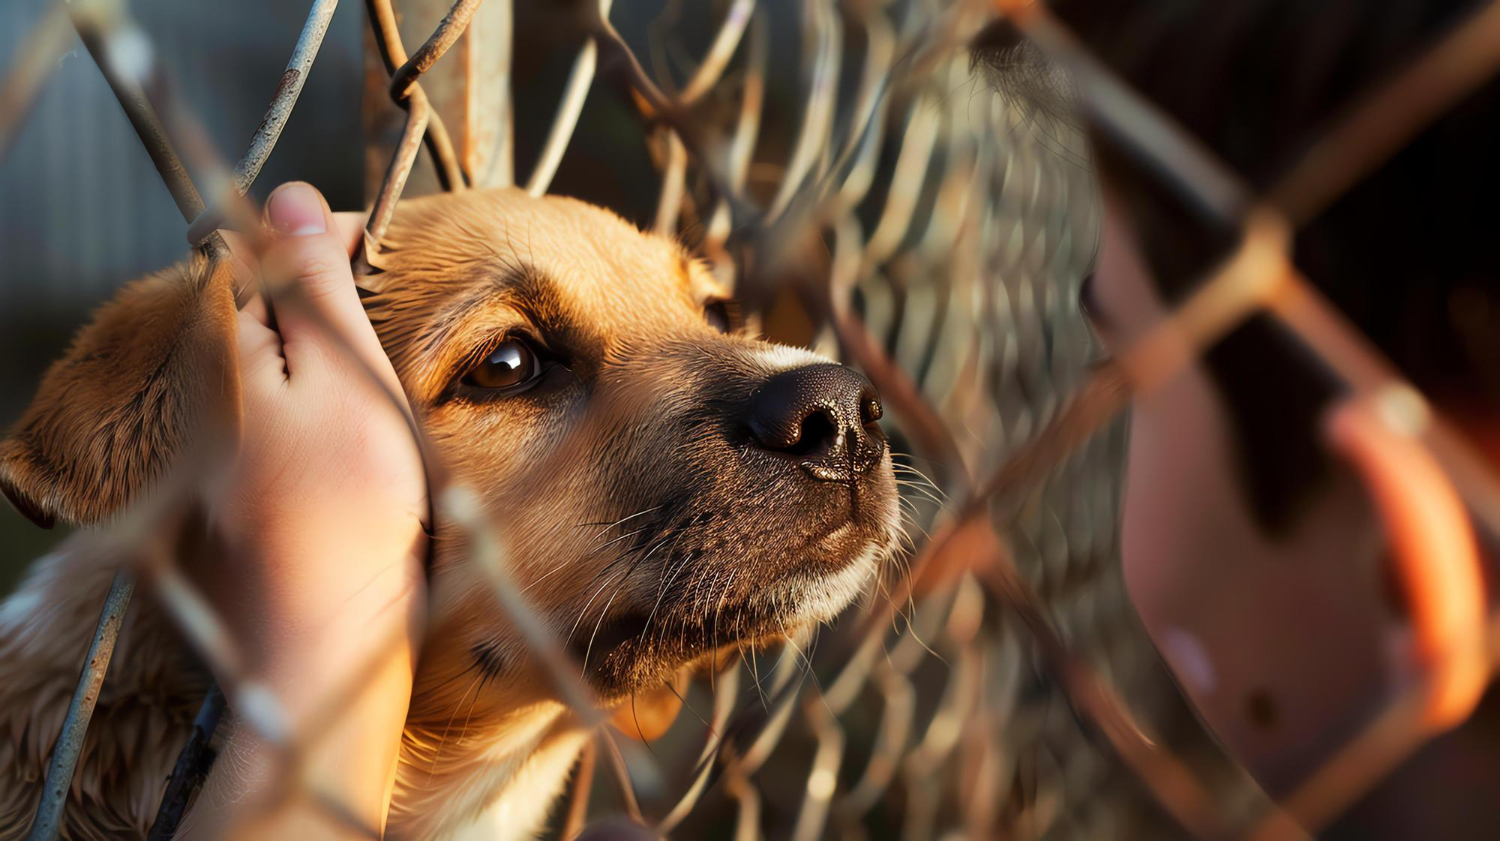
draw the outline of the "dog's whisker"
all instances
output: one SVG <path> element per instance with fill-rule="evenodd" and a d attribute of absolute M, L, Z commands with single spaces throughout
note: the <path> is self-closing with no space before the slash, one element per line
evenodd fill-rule
<path fill-rule="evenodd" d="M 581 610 L 565 641 L 566 643 L 570 643 L 579 626 L 583 620 L 589 608 L 600 593 L 617 578 L 622 578 L 624 574 L 628 574 L 631 568 L 626 567 L 620 576 L 611 576 L 600 582 Z"/>
<path fill-rule="evenodd" d="M 594 642 L 615 598 L 620 592 L 616 590 L 601 610 L 597 621 L 586 648 L 582 663 L 582 674 L 587 675 L 587 666 Z M 633 562 L 626 570 L 622 578 L 628 578 L 632 572 L 649 560 L 656 550 L 655 547 Z M 657 543 L 657 547 L 661 546 L 664 540 Z M 586 604 L 584 611 L 588 610 Z"/>
<path fill-rule="evenodd" d="M 892 468 L 894 472 L 906 473 L 917 476 L 931 484 L 937 485 L 927 473 L 911 465 L 905 464 L 898 462 L 892 462 Z"/>
<path fill-rule="evenodd" d="M 861 600 L 865 607 L 869 607 L 877 595 L 882 596 L 889 599 L 890 595 L 886 585 L 884 573 L 879 573 L 873 576 L 861 586 Z"/>
<path fill-rule="evenodd" d="M 637 530 L 623 534 L 609 541 L 591 549 L 588 554 L 591 556 L 600 552 L 621 541 L 650 530 L 650 525 Z"/>
<path fill-rule="evenodd" d="M 469 694 L 475 690 L 481 683 L 485 675 L 481 670 L 480 674 L 476 674 L 455 705 L 453 712 L 445 726 L 429 765 L 427 778 L 429 783 L 434 775 L 439 764 L 440 759 L 447 742 L 447 738 L 452 725 Z M 477 702 L 478 693 L 474 695 Z"/>
<path fill-rule="evenodd" d="M 898 551 L 894 547 L 887 557 L 889 567 L 893 567 L 897 575 L 892 582 L 899 582 L 910 578 L 912 572 L 908 551 Z M 904 605 L 897 606 L 893 620 L 905 610 L 909 619 L 916 614 L 916 606 L 910 587 L 903 588 L 906 592 Z M 897 543 L 903 545 L 910 545 L 903 531 L 897 534 Z M 878 576 L 883 579 L 887 574 L 884 566 Z M 889 592 L 884 595 L 889 601 Z"/>
<path fill-rule="evenodd" d="M 764 710 L 769 710 L 769 703 L 758 667 L 758 652 L 752 648 L 750 652 L 752 674 L 757 692 Z"/>
<path fill-rule="evenodd" d="M 688 552 L 677 565 L 671 577 L 664 586 L 663 593 L 668 592 L 678 576 L 687 569 L 690 561 L 696 557 L 696 553 Z M 669 626 L 663 625 L 652 643 L 652 647 L 659 647 L 665 644 L 666 636 Z M 679 533 L 668 552 L 668 557 L 675 555 L 682 538 L 682 533 Z"/>
<path fill-rule="evenodd" d="M 524 596 L 531 590 L 551 576 L 564 569 L 570 568 L 574 565 L 568 561 L 564 561 L 559 563 L 542 575 L 536 579 L 522 587 L 518 592 L 519 595 Z"/>
<path fill-rule="evenodd" d="M 630 520 L 653 512 L 661 509 L 663 505 L 659 505 L 644 509 L 635 513 L 616 520 L 607 522 L 603 521 L 580 523 L 577 527 L 604 526 L 594 537 L 595 540 L 601 537 L 611 529 L 617 527 Z"/>
<path fill-rule="evenodd" d="M 711 722 L 707 719 L 690 704 L 682 693 L 669 681 L 663 685 L 674 695 L 685 709 L 704 726 L 708 738 L 720 738 L 720 734 L 716 731 Z"/>
<path fill-rule="evenodd" d="M 594 629 L 587 644 L 582 664 L 582 674 L 586 676 L 587 672 L 587 666 L 594 642 L 605 618 L 615 598 L 619 593 L 618 588 L 612 595 L 601 610 Z M 635 559 L 624 572 L 620 579 L 628 579 L 633 572 L 647 561 L 666 541 L 665 536 L 643 555 Z M 597 591 L 580 613 L 579 618 L 569 636 L 570 641 L 594 597 L 597 597 Z M 611 562 L 611 566 L 627 556 L 622 556 Z M 631 534 L 639 533 L 646 529 L 642 529 Z"/>
<path fill-rule="evenodd" d="M 523 596 L 550 576 L 564 569 L 571 568 L 575 564 L 565 561 L 556 565 L 541 576 L 524 586 L 518 593 Z M 608 572 L 617 564 L 623 561 L 626 556 L 622 556 L 611 561 L 595 573 L 593 581 L 597 582 L 599 578 Z"/>
<path fill-rule="evenodd" d="M 674 535 L 666 535 L 660 538 L 648 548 L 643 559 L 648 559 L 670 540 L 680 541 L 681 534 Z M 668 558 L 670 558 L 672 553 L 668 551 Z"/>
<path fill-rule="evenodd" d="M 919 502 L 930 503 L 934 514 L 943 510 L 943 506 L 934 498 L 926 492 L 920 489 L 916 489 L 901 494 L 899 498 L 904 502 L 913 506 L 914 513 L 921 510 L 915 506 Z"/>
<path fill-rule="evenodd" d="M 594 629 L 587 644 L 581 667 L 581 677 L 586 676 L 589 657 L 591 653 L 593 644 L 613 602 L 621 590 L 617 589 L 611 595 L 600 612 Z M 634 570 L 634 565 L 624 574 L 627 579 L 630 571 Z"/>
<path fill-rule="evenodd" d="M 624 518 L 609 525 L 602 529 L 590 539 L 590 545 L 593 546 L 613 529 L 638 516 L 650 513 L 653 509 L 648 509 L 647 511 L 639 512 L 635 515 Z M 609 545 L 621 538 L 626 537 L 632 534 L 638 534 L 652 527 L 648 524 L 640 529 L 621 535 L 617 538 L 601 545 Z"/>
<path fill-rule="evenodd" d="M 897 478 L 895 482 L 898 488 L 903 489 L 907 489 L 915 494 L 931 501 L 941 508 L 946 504 L 945 500 L 941 498 L 926 486 L 922 484 L 906 479 Z"/>
<path fill-rule="evenodd" d="M 901 500 L 901 512 L 906 523 L 920 532 L 925 539 L 930 541 L 930 535 L 921 523 L 909 501 Z M 910 536 L 904 528 L 898 531 L 897 539 L 907 551 L 914 552 L 916 547 Z"/>
<path fill-rule="evenodd" d="M 910 473 L 922 477 L 931 481 L 927 474 L 915 467 L 911 465 L 896 461 L 891 464 L 892 471 Z"/>
<path fill-rule="evenodd" d="M 931 502 L 940 510 L 946 509 L 950 502 L 949 497 L 939 489 L 925 482 L 902 476 L 898 474 L 894 478 L 894 482 L 901 496 L 915 496 L 923 498 Z"/>
<path fill-rule="evenodd" d="M 480 691 L 475 693 L 474 699 L 470 703 L 468 712 L 465 717 L 465 722 L 456 741 L 456 745 L 463 745 L 475 710 L 483 693 L 483 688 L 488 679 L 487 677 L 486 680 L 481 682 Z"/>
<path fill-rule="evenodd" d="M 736 568 L 731 573 L 724 586 L 715 609 L 712 625 L 712 645 L 710 650 L 718 650 L 718 623 L 723 610 L 724 601 L 728 598 L 740 570 Z M 713 685 L 714 677 L 711 672 L 710 679 L 711 688 Z"/>
<path fill-rule="evenodd" d="M 915 492 L 903 493 L 897 497 L 912 515 L 912 520 L 936 520 L 945 508 L 925 492 L 916 489 Z M 927 515 L 921 512 L 927 510 Z"/>
<path fill-rule="evenodd" d="M 915 622 L 915 605 L 913 600 L 911 607 L 912 613 L 906 617 L 906 631 L 924 651 L 939 661 L 946 663 L 946 660 L 937 652 L 923 639 L 920 631 Z"/>
<path fill-rule="evenodd" d="M 658 596 L 638 637 L 644 639 L 650 628 L 659 608 L 663 598 L 670 589 L 672 583 L 675 582 L 676 578 L 687 565 L 693 556 L 689 554 L 676 564 L 676 569 L 671 575 L 670 579 L 664 579 L 665 583 L 659 587 Z"/>
<path fill-rule="evenodd" d="M 909 474 L 918 478 L 935 490 L 942 492 L 938 485 L 925 473 L 914 466 L 893 462 L 892 465 L 893 472 Z"/>
<path fill-rule="evenodd" d="M 910 493 L 899 493 L 895 498 L 900 499 L 900 501 L 912 506 L 914 511 L 916 502 L 913 496 L 933 502 L 932 495 L 920 486 L 912 486 L 912 484 L 907 484 L 900 480 L 895 480 L 895 486 L 898 490 L 903 489 L 910 489 Z M 939 503 L 938 507 L 941 511 L 943 506 Z"/>
<path fill-rule="evenodd" d="M 795 637 L 786 627 L 782 612 L 778 611 L 776 615 L 783 635 L 788 640 L 788 646 L 793 653 L 794 665 L 800 664 L 797 674 L 798 690 L 796 694 L 800 695 L 800 686 L 810 678 L 821 693 L 821 687 L 813 670 L 812 658 L 809 653 L 812 645 L 816 642 L 817 636 L 816 631 L 809 642 L 809 651 L 805 652 L 797 646 Z"/>

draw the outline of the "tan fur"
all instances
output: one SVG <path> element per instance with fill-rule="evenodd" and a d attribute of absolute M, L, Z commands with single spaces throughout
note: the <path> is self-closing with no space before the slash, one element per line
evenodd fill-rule
<path fill-rule="evenodd" d="M 89 329 L 80 333 L 64 358 L 49 368 L 33 402 L 0 446 L 0 490 L 23 514 L 46 526 L 56 519 L 93 525 L 128 504 L 136 492 L 160 475 L 167 458 L 183 449 L 199 429 L 220 429 L 204 422 L 205 416 L 220 424 L 238 414 L 238 391 L 233 342 L 235 320 L 233 279 L 227 262 L 212 271 L 205 257 L 131 283 L 98 313 Z"/>
<path fill-rule="evenodd" d="M 734 413 L 771 374 L 819 361 L 812 355 L 713 330 L 701 314 L 705 297 L 724 292 L 671 241 L 643 234 L 606 211 L 561 198 L 535 199 L 517 191 L 473 192 L 403 202 L 375 263 L 383 272 L 361 281 L 378 293 L 365 304 L 416 413 L 457 483 L 473 489 L 502 535 L 508 574 L 555 633 L 585 663 L 585 674 L 604 697 L 615 701 L 658 686 L 718 646 L 753 643 L 833 616 L 869 581 L 895 542 L 896 498 L 888 459 L 847 487 L 802 478 L 736 441 Z M 499 611 L 459 529 L 440 521 L 432 577 L 432 617 L 410 706 L 388 831 L 393 838 L 528 837 L 545 818 L 586 735 Z M 153 389 L 143 371 L 171 357 L 186 408 L 208 401 L 200 373 L 223 368 L 167 348 L 199 348 L 207 333 L 196 319 L 222 324 L 228 284 L 192 264 L 156 278 L 105 310 L 43 384 L 37 401 L 0 452 L 0 474 L 10 494 L 42 513 L 85 522 L 107 517 L 151 481 L 181 448 L 190 411 L 138 417 L 150 429 L 100 452 L 99 423 L 121 424 Z M 69 838 L 142 835 L 206 680 L 146 597 L 139 597 L 106 686 L 69 812 Z M 0 840 L 21 836 L 108 577 L 109 559 L 64 552 L 43 561 L 0 613 L 0 799 Z M 524 334 L 559 360 L 535 389 L 498 399 L 457 384 L 465 361 L 501 333 Z M 103 340 L 95 334 L 131 335 L 139 348 L 90 368 L 86 356 Z M 115 323 L 150 310 L 152 299 L 177 305 L 176 316 L 132 333 Z M 97 472 L 103 458 L 114 481 L 93 489 L 72 478 Z M 231 337 L 215 336 L 220 361 Z M 138 443 L 146 452 L 113 452 Z"/>

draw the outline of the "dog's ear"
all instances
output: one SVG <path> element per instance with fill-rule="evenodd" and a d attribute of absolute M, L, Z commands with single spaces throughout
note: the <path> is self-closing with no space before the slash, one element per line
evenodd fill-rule
<path fill-rule="evenodd" d="M 96 523 L 121 510 L 163 471 L 206 422 L 234 424 L 239 412 L 239 385 L 236 364 L 235 264 L 196 256 L 189 261 L 126 285 L 75 338 L 66 355 L 47 370 L 32 403 L 0 445 L 0 491 L 22 514 L 45 528 L 57 520 L 83 525 Z"/>

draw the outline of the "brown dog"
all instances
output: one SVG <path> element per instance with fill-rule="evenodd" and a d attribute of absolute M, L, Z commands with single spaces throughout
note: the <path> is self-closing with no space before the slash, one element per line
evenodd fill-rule
<path fill-rule="evenodd" d="M 874 391 L 864 377 L 812 354 L 739 335 L 723 323 L 723 289 L 673 242 L 638 231 L 606 211 L 563 198 L 534 199 L 516 191 L 473 191 L 404 202 L 382 247 L 367 309 L 420 421 L 459 485 L 472 490 L 504 538 L 509 577 L 573 655 L 600 696 L 612 702 L 658 687 L 720 646 L 755 644 L 831 618 L 874 580 L 898 540 L 897 496 Z M 199 262 L 127 286 L 48 373 L 35 402 L 0 448 L 0 488 L 29 517 L 91 523 L 107 520 L 162 474 L 209 403 L 223 402 L 235 321 L 229 284 Z M 432 575 L 433 617 L 412 697 L 388 831 L 392 838 L 434 838 L 478 829 L 487 838 L 528 837 L 540 826 L 587 736 L 512 627 L 503 620 L 458 528 L 439 522 Z M 142 836 L 209 677 L 157 607 L 139 598 L 129 616 L 91 728 L 65 823 L 70 838 Z M 23 834 L 115 559 L 65 547 L 37 564 L 24 586 L 0 607 L 0 840 Z"/>

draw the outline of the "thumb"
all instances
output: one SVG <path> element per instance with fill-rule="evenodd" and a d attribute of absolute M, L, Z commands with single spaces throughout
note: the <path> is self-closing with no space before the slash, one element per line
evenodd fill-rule
<path fill-rule="evenodd" d="M 273 239 L 262 259 L 262 266 L 283 347 L 289 377 L 295 381 L 300 370 L 324 360 L 345 358 L 345 350 L 391 386 L 396 386 L 394 374 L 365 313 L 355 287 L 348 254 L 335 219 L 321 193 L 304 182 L 293 182 L 280 186 L 267 200 L 266 217 Z"/>

